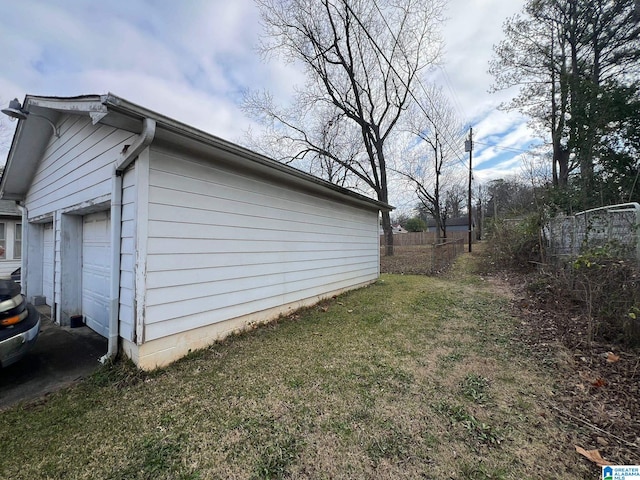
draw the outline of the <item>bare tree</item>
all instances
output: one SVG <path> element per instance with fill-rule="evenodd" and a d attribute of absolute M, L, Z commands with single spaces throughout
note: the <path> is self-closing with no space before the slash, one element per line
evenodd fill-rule
<path fill-rule="evenodd" d="M 246 109 L 271 127 L 271 132 L 285 141 L 290 148 L 288 161 L 305 159 L 328 175 L 330 166 L 374 193 L 379 201 L 389 203 L 388 176 L 389 139 L 396 131 L 399 120 L 413 100 L 412 90 L 420 73 L 439 58 L 441 43 L 437 30 L 442 22 L 443 0 L 257 0 L 266 32 L 261 49 L 265 55 L 274 55 L 301 64 L 307 76 L 307 83 L 295 96 L 294 105 L 289 111 L 276 109 L 265 95 L 247 97 Z M 382 223 L 386 241 L 386 255 L 393 255 L 393 238 L 389 212 L 383 212 Z"/>
<path fill-rule="evenodd" d="M 6 118 L 0 118 L 0 164 L 4 165 L 10 146 L 12 129 L 10 127 L 7 123 L 7 119 Z M 2 104 L 1 100 L 0 104 Z M 0 116 L 4 117 L 4 115 Z"/>
<path fill-rule="evenodd" d="M 456 192 L 462 189 L 460 179 L 455 146 L 461 144 L 461 127 L 450 104 L 441 89 L 431 85 L 423 89 L 420 101 L 411 105 L 409 114 L 404 123 L 405 128 L 412 137 L 415 145 L 411 152 L 406 154 L 404 160 L 398 170 L 410 183 L 415 190 L 420 202 L 419 210 L 425 212 L 435 220 L 439 238 L 446 238 L 446 223 L 447 219 L 458 214 L 459 203 L 454 201 Z"/>
<path fill-rule="evenodd" d="M 447 211 L 450 215 L 450 218 L 457 218 L 463 216 L 463 211 L 467 209 L 468 197 L 468 189 L 464 186 L 462 182 L 452 184 L 451 187 L 446 190 L 445 195 L 445 203 Z"/>

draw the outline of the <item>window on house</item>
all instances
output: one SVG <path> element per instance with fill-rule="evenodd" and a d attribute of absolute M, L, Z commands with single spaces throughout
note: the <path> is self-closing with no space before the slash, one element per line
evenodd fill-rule
<path fill-rule="evenodd" d="M 19 223 L 15 225 L 14 253 L 14 258 L 16 259 L 20 259 L 21 257 L 21 253 L 22 231 L 22 224 Z"/>
<path fill-rule="evenodd" d="M 4 223 L 0 223 L 0 259 L 6 259 L 6 224 Z"/>

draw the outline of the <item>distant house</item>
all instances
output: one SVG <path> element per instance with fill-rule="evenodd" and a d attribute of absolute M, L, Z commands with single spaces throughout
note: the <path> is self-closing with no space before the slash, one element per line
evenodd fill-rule
<path fill-rule="evenodd" d="M 469 221 L 468 216 L 459 217 L 451 218 L 447 219 L 445 224 L 447 232 L 468 232 L 469 228 Z M 429 231 L 435 231 L 437 227 L 436 221 L 432 217 L 427 220 L 427 226 Z M 475 218 L 472 218 L 472 232 L 475 228 Z"/>
<path fill-rule="evenodd" d="M 52 317 L 61 325 L 69 325 L 71 316 L 81 315 L 89 327 L 109 339 L 108 358 L 120 350 L 145 370 L 161 366 L 234 332 L 348 290 L 369 284 L 379 277 L 378 214 L 393 207 L 330 183 L 110 94 L 66 98 L 27 96 L 19 112 L 29 111 L 19 121 L 0 186 L 1 197 L 20 202 L 24 209 L 22 284 L 26 298 L 44 300 L 51 308 Z M 16 227 L 5 224 L 4 239 L 7 254 L 16 254 Z"/>
<path fill-rule="evenodd" d="M 5 200 L 0 200 L 0 278 L 9 278 L 13 272 L 20 268 L 22 255 L 22 214 L 15 201 Z"/>
<path fill-rule="evenodd" d="M 408 233 L 408 231 L 398 224 L 399 225 L 392 225 L 392 232 L 394 235 L 397 234 Z M 384 230 L 383 230 L 381 225 L 380 224 L 379 231 L 379 235 L 383 236 L 384 234 Z"/>

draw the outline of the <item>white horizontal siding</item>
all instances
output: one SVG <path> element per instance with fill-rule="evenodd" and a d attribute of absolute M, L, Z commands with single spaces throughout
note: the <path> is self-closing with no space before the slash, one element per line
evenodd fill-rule
<path fill-rule="evenodd" d="M 378 215 L 376 211 L 361 209 L 217 166 L 156 149 L 151 153 L 146 276 L 145 340 L 151 340 L 175 333 L 302 300 L 373 280 L 378 276 Z"/>
<path fill-rule="evenodd" d="M 254 227 L 251 222 L 269 218 L 269 227 L 276 230 L 299 230 L 302 225 L 304 231 L 311 233 L 326 232 L 326 226 L 343 227 L 357 231 L 363 229 L 368 232 L 369 224 L 358 214 L 359 210 L 352 207 L 343 209 L 340 216 L 332 215 L 333 211 L 326 209 L 327 205 L 335 207 L 335 203 L 308 195 L 301 199 L 296 192 L 282 188 L 278 190 L 260 188 L 265 186 L 263 181 L 221 171 L 216 172 L 215 179 L 204 180 L 203 175 L 212 174 L 211 169 L 191 162 L 188 167 L 195 168 L 193 172 L 176 172 L 154 171 L 154 189 L 150 191 L 150 204 L 180 207 L 196 210 L 189 213 L 192 223 L 210 224 L 210 214 L 218 212 L 227 215 L 231 213 L 246 217 L 242 223 L 235 219 L 218 225 L 236 227 L 245 223 L 247 227 Z M 166 201 L 168 197 L 172 198 L 170 202 Z M 289 223 L 297 224 L 293 228 Z"/>
<path fill-rule="evenodd" d="M 218 252 L 181 254 L 178 258 L 175 254 L 154 255 L 148 259 L 148 270 L 153 272 L 197 269 L 216 268 L 232 266 L 237 267 L 249 265 L 262 265 L 272 263 L 305 263 L 313 261 L 327 260 L 338 262 L 346 257 L 342 252 L 323 251 L 321 257 L 318 251 L 310 251 L 300 252 L 289 252 L 285 251 L 273 252 L 244 252 L 226 253 Z M 363 252 L 359 256 L 371 257 L 370 253 Z M 352 258 L 358 255 L 352 254 L 347 257 Z"/>
<path fill-rule="evenodd" d="M 252 291 L 258 286 L 268 287 L 278 294 L 283 293 L 283 285 L 287 283 L 295 283 L 297 289 L 305 282 L 312 282 L 320 278 L 338 278 L 351 270 L 367 270 L 367 263 L 361 262 L 323 268 L 303 268 L 299 266 L 297 271 L 282 272 L 282 266 L 279 270 L 276 265 L 270 265 L 261 271 L 258 265 L 249 266 L 242 276 L 242 269 L 237 268 L 230 272 L 231 278 L 205 281 L 202 272 L 198 272 L 197 279 L 192 276 L 189 283 L 183 279 L 183 284 L 170 285 L 149 290 L 147 296 L 148 304 L 159 305 L 186 300 L 196 300 L 202 298 L 210 298 L 217 295 L 225 295 L 236 292 L 245 292 L 247 288 L 247 277 L 253 278 Z M 216 272 L 208 271 L 208 276 L 213 277 Z M 199 288 L 194 288 L 194 280 L 196 280 Z M 162 315 L 153 317 L 158 320 Z M 167 314 L 167 319 L 172 317 Z"/>
<path fill-rule="evenodd" d="M 119 307 L 120 336 L 133 342 L 135 337 L 134 304 L 134 289 L 135 281 L 134 271 L 135 241 L 135 204 L 136 200 L 135 179 L 135 162 L 132 167 L 127 170 L 123 178 L 123 183 L 121 229 L 121 247 Z"/>
<path fill-rule="evenodd" d="M 279 261 L 275 262 L 251 263 L 251 258 L 247 257 L 242 265 L 239 260 L 237 265 L 229 266 L 224 265 L 224 259 L 211 255 L 213 262 L 218 259 L 220 266 L 197 265 L 186 269 L 176 264 L 172 270 L 157 271 L 147 280 L 147 288 L 151 289 L 151 294 L 176 286 L 190 286 L 196 283 L 227 282 L 234 280 L 243 280 L 248 277 L 258 278 L 264 276 L 292 275 L 298 272 L 312 273 L 318 275 L 331 271 L 337 274 L 344 270 L 357 268 L 361 266 L 367 267 L 376 260 L 375 255 L 365 255 L 326 259 L 312 259 L 304 261 Z M 313 267 L 309 267 L 309 261 L 313 261 Z M 254 257 L 256 261 L 259 257 Z"/>
<path fill-rule="evenodd" d="M 256 287 L 255 291 L 243 292 L 235 292 L 212 299 L 208 302 L 178 302 L 167 305 L 175 317 L 171 320 L 151 323 L 146 323 L 146 333 L 147 339 L 154 339 L 181 332 L 191 328 L 195 328 L 245 315 L 249 312 L 258 312 L 264 310 L 266 292 L 260 287 Z M 284 305 L 345 288 L 360 284 L 357 280 L 363 278 L 363 274 L 360 274 L 338 280 L 328 277 L 323 285 L 312 288 L 305 286 L 304 290 L 296 290 L 276 296 L 269 294 L 270 303 Z M 148 315 L 152 315 L 156 311 L 162 311 L 163 307 L 159 306 L 147 311 Z M 200 308 L 191 307 L 190 303 L 194 303 Z M 184 321 L 176 321 L 175 318 L 182 318 Z"/>
<path fill-rule="evenodd" d="M 26 199 L 30 217 L 38 217 L 110 194 L 113 163 L 125 144 L 132 143 L 135 134 L 103 125 L 92 125 L 90 118 L 71 115 L 67 115 L 60 125 L 61 137 L 52 139 L 47 148 L 35 174 Z"/>

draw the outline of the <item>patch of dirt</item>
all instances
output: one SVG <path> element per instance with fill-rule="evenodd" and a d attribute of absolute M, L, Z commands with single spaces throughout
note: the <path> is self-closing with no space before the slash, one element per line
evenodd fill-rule
<path fill-rule="evenodd" d="M 452 249 L 440 249 L 435 252 L 438 258 L 434 258 L 434 248 L 430 245 L 415 245 L 413 246 L 394 246 L 394 256 L 386 256 L 384 253 L 384 248 L 381 248 L 380 261 L 381 273 L 398 274 L 433 275 L 437 275 L 445 272 L 449 269 L 450 263 L 456 257 Z M 464 250 L 464 245 L 459 245 L 457 248 Z"/>
<path fill-rule="evenodd" d="M 432 269 L 432 248 L 429 246 L 394 246 L 394 256 L 388 256 L 384 255 L 384 249 L 381 248 L 380 265 L 382 273 L 399 274 L 406 274 L 429 275 Z"/>
<path fill-rule="evenodd" d="M 557 294 L 538 285 L 535 289 L 526 289 L 531 279 L 522 275 L 504 274 L 498 277 L 497 281 L 510 284 L 515 296 L 513 302 L 514 313 L 519 319 L 519 341 L 523 342 L 534 358 L 557 372 L 557 387 L 553 408 L 565 423 L 575 427 L 575 442 L 587 450 L 597 449 L 609 463 L 623 465 L 640 465 L 640 350 L 601 340 L 588 341 L 589 326 L 587 320 L 571 302 L 565 300 Z"/>

